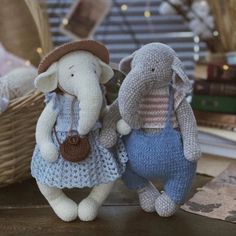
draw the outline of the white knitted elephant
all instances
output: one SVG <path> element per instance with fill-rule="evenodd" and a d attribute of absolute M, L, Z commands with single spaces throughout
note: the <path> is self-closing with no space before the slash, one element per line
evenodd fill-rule
<path fill-rule="evenodd" d="M 98 141 L 100 124 L 99 117 L 102 111 L 105 107 L 103 90 L 100 84 L 106 83 L 113 75 L 113 71 L 108 64 L 109 58 L 107 49 L 101 44 L 95 41 L 87 40 L 63 45 L 56 49 L 43 59 L 39 67 L 39 74 L 35 81 L 36 87 L 41 91 L 47 93 L 46 98 L 47 104 L 38 121 L 36 129 L 36 140 L 37 144 L 34 153 L 31 166 L 33 178 L 35 177 L 40 190 L 56 213 L 58 217 L 65 221 L 72 221 L 78 217 L 84 221 L 88 221 L 92 220 L 97 216 L 98 210 L 110 192 L 114 182 L 124 172 L 126 159 L 119 155 L 116 159 L 110 151 L 100 145 Z M 81 137 L 85 136 L 89 139 L 90 151 L 86 158 L 79 162 L 67 161 L 61 153 L 60 144 L 64 142 L 72 130 L 77 132 Z M 75 187 L 79 188 L 88 187 L 94 187 L 91 193 L 78 205 L 72 200 L 67 197 L 62 191 L 63 188 L 73 188 Z"/>

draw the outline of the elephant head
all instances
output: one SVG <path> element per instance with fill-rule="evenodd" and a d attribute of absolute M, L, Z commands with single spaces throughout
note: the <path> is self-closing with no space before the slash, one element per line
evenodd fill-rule
<path fill-rule="evenodd" d="M 141 122 L 137 113 L 140 99 L 147 94 L 155 85 L 155 88 L 160 88 L 164 86 L 167 86 L 171 83 L 176 90 L 181 90 L 186 93 L 191 90 L 191 83 L 182 68 L 182 63 L 177 57 L 175 51 L 168 46 L 160 43 L 152 43 L 144 46 L 130 55 L 121 60 L 120 65 L 120 70 L 127 74 L 127 75 L 120 88 L 118 96 L 119 109 L 122 117 L 132 128 L 140 128 Z"/>
<path fill-rule="evenodd" d="M 41 91 L 45 93 L 54 91 L 58 87 L 67 94 L 75 96 L 80 101 L 80 119 L 78 129 L 79 135 L 85 135 L 92 129 L 99 117 L 103 101 L 103 96 L 101 86 L 100 84 L 103 84 L 113 77 L 113 71 L 110 66 L 92 53 L 84 50 L 78 50 L 67 53 L 56 61 L 53 62 L 43 73 L 39 74 L 35 81 L 35 86 Z"/>

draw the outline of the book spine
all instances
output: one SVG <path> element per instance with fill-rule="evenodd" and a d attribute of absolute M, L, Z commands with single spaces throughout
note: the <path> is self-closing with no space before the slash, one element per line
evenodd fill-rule
<path fill-rule="evenodd" d="M 218 79 L 223 80 L 228 79 L 235 80 L 236 76 L 236 67 L 235 65 L 217 64 L 208 64 L 207 73 L 207 79 L 209 80 L 213 80 Z"/>
<path fill-rule="evenodd" d="M 236 131 L 236 127 L 234 126 L 229 125 L 221 123 L 218 123 L 217 121 L 217 123 L 209 121 L 201 120 L 197 120 L 197 125 L 200 126 L 205 126 L 214 128 L 218 128 L 223 130 L 234 131 L 234 132 Z"/>
<path fill-rule="evenodd" d="M 236 131 L 236 125 L 227 124 L 211 121 L 205 120 L 201 120 L 197 119 L 197 125 L 203 126 L 207 126 L 209 127 L 222 129 L 232 131 Z"/>
<path fill-rule="evenodd" d="M 206 112 L 197 110 L 193 110 L 194 112 L 195 117 L 197 121 L 201 121 L 210 123 L 210 122 L 215 124 L 216 123 L 220 124 L 221 125 L 225 124 L 227 126 L 235 127 L 236 129 L 236 115 L 230 114 L 226 114 L 211 112 Z"/>
<path fill-rule="evenodd" d="M 193 109 L 205 111 L 216 112 L 220 112 L 231 113 L 236 114 L 236 98 L 234 97 L 213 96 L 197 95 L 193 95 L 193 98 L 191 104 Z"/>
<path fill-rule="evenodd" d="M 206 81 L 196 81 L 194 85 L 194 94 L 198 95 L 202 95 L 221 96 L 235 96 L 236 98 L 236 83 L 229 83 L 225 82 L 225 83 L 220 82 Z"/>

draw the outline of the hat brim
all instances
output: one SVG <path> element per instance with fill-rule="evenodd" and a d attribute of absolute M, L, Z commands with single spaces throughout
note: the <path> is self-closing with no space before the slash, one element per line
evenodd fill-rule
<path fill-rule="evenodd" d="M 38 70 L 38 74 L 45 72 L 50 66 L 50 65 L 58 60 L 67 54 L 74 51 L 81 50 L 87 51 L 93 54 L 103 61 L 104 63 L 109 64 L 109 53 L 107 49 L 102 43 L 92 40 L 81 40 L 83 41 L 79 41 L 67 43 L 60 46 L 51 51 L 51 52 L 44 57 L 39 65 Z"/>

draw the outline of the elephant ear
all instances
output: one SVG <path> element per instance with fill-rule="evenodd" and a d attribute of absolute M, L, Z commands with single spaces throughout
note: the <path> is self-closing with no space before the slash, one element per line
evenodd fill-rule
<path fill-rule="evenodd" d="M 111 67 L 102 61 L 101 60 L 99 61 L 101 66 L 102 70 L 100 78 L 100 83 L 103 84 L 107 83 L 114 75 L 114 73 Z"/>
<path fill-rule="evenodd" d="M 183 93 L 187 93 L 191 92 L 192 88 L 192 84 L 188 77 L 184 71 L 182 63 L 178 57 L 176 55 L 175 57 L 172 64 L 173 75 L 172 76 L 173 87 L 178 91 L 185 92 Z"/>
<path fill-rule="evenodd" d="M 36 88 L 40 90 L 42 92 L 47 93 L 45 92 L 50 92 L 56 89 L 57 87 L 58 82 L 57 73 L 57 62 L 54 62 L 46 71 L 42 73 L 37 76 L 34 83 Z"/>
<path fill-rule="evenodd" d="M 123 73 L 127 75 L 130 72 L 131 68 L 131 64 L 135 54 L 135 52 L 133 53 L 132 54 L 125 57 L 120 61 L 119 66 L 119 70 L 123 72 Z"/>

